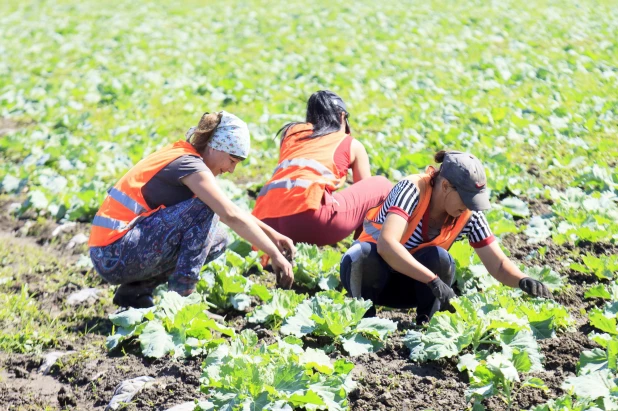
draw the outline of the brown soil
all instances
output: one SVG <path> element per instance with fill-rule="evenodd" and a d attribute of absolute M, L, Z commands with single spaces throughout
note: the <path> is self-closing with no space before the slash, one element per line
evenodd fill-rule
<path fill-rule="evenodd" d="M 50 284 L 42 285 L 40 274 L 21 277 L 21 283 L 28 283 L 34 298 L 58 316 L 59 320 L 69 325 L 67 331 L 75 338 L 57 343 L 53 350 L 76 350 L 75 354 L 63 357 L 46 377 L 37 372 L 42 356 L 33 354 L 0 354 L 0 409 L 19 410 L 52 409 L 103 410 L 117 385 L 124 380 L 146 375 L 156 378 L 156 383 L 137 394 L 126 410 L 162 410 L 199 397 L 199 378 L 201 374 L 201 358 L 178 362 L 168 357 L 154 361 L 141 358 L 137 353 L 135 344 L 110 354 L 104 348 L 104 340 L 112 328 L 106 316 L 115 309 L 108 302 L 103 308 L 104 314 L 72 321 L 70 312 L 64 305 L 67 296 L 79 287 L 70 282 L 56 284 L 54 292 L 46 292 Z M 352 358 L 356 366 L 353 372 L 359 387 L 349 395 L 351 410 L 450 410 L 466 408 L 465 392 L 467 385 L 467 374 L 457 371 L 455 358 L 419 364 L 408 360 L 409 350 L 402 344 L 402 336 L 406 329 L 413 327 L 415 316 L 414 310 L 394 310 L 380 309 L 377 316 L 399 321 L 399 333 L 388 340 L 387 346 L 377 353 Z M 509 235 L 503 240 L 515 261 L 526 264 L 549 265 L 567 277 L 569 288 L 555 296 L 558 301 L 568 307 L 577 321 L 576 329 L 540 343 L 545 359 L 545 371 L 538 374 L 550 388 L 547 392 L 527 388 L 518 392 L 513 409 L 527 409 L 562 394 L 559 387 L 566 377 L 574 374 L 580 352 L 595 346 L 585 335 L 590 331 L 579 309 L 588 309 L 596 303 L 584 300 L 583 293 L 593 278 L 564 268 L 562 262 L 570 258 L 574 261 L 587 252 L 598 254 L 618 251 L 614 245 L 556 246 L 550 243 L 544 258 L 532 253 L 540 247 L 526 244 L 522 235 Z M 0 214 L 0 231 L 14 240 L 37 245 L 63 261 L 70 261 L 73 251 L 66 251 L 66 243 L 74 233 L 52 241 L 44 236 L 54 228 L 39 231 L 40 237 L 25 237 L 15 240 L 15 233 L 24 223 Z M 247 323 L 244 314 L 232 311 L 220 312 L 237 331 L 252 327 L 265 342 L 273 342 L 276 334 L 264 327 Z M 490 411 L 507 409 L 498 397 L 483 402 Z M 104 289 L 108 288 L 91 273 L 84 273 L 89 283 Z M 271 273 L 251 278 L 272 285 L 274 277 Z M 87 227 L 78 225 L 77 232 L 88 232 Z M 60 268 L 52 265 L 45 268 L 51 272 Z"/>
<path fill-rule="evenodd" d="M 463 393 L 466 387 L 465 376 L 458 372 L 455 361 L 444 360 L 421 364 L 414 363 L 408 360 L 409 351 L 403 345 L 400 337 L 393 337 L 386 348 L 376 353 L 362 355 L 353 359 L 355 366 L 353 374 L 358 383 L 358 389 L 350 394 L 351 410 L 420 410 L 431 409 L 440 410 L 465 408 L 466 404 Z"/>

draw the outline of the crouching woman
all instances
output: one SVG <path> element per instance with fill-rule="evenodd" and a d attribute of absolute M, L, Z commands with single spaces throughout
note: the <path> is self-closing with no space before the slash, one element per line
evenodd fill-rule
<path fill-rule="evenodd" d="M 294 253 L 294 245 L 290 239 L 280 234 L 234 204 L 219 187 L 215 177 L 227 172 L 232 173 L 238 163 L 248 156 L 250 144 L 249 132 L 245 123 L 236 116 L 224 111 L 203 115 L 198 126 L 190 129 L 186 139 L 167 146 L 151 154 L 136 164 L 112 187 L 93 221 L 89 243 L 91 259 L 98 274 L 109 283 L 119 285 L 113 300 L 118 306 L 148 307 L 153 305 L 152 292 L 157 285 L 167 282 L 169 289 L 185 296 L 194 291 L 202 265 L 222 254 L 227 243 L 227 236 L 216 228 L 219 219 L 248 241 L 270 256 L 273 266 L 285 287 L 291 285 L 293 278 L 292 267 L 281 252 L 286 248 Z"/>
<path fill-rule="evenodd" d="M 352 296 L 373 300 L 374 304 L 396 308 L 417 308 L 417 324 L 428 322 L 436 311 L 448 307 L 449 300 L 455 296 L 451 287 L 455 278 L 455 263 L 448 251 L 453 243 L 466 237 L 491 275 L 503 284 L 513 287 L 519 287 L 530 295 L 551 298 L 551 294 L 544 284 L 524 275 L 513 262 L 508 259 L 497 243 L 482 212 L 491 207 L 487 190 L 485 171 L 479 160 L 471 154 L 453 151 L 449 152 L 441 151 L 435 155 L 435 162 L 442 163 L 438 171 L 430 165 L 424 174 L 412 175 L 399 182 L 391 191 L 385 201 L 368 212 L 363 224 L 363 233 L 343 256 L 340 268 L 341 281 Z"/>

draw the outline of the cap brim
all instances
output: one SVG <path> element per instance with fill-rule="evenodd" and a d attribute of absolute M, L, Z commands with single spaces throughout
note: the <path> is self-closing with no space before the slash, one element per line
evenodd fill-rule
<path fill-rule="evenodd" d="M 461 198 L 464 203 L 469 210 L 474 211 L 483 211 L 491 209 L 491 204 L 489 200 L 489 194 L 485 189 L 479 192 L 473 193 L 462 191 L 459 192 Z"/>

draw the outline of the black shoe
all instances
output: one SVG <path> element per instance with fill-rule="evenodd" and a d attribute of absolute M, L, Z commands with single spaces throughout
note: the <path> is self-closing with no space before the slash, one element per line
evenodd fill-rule
<path fill-rule="evenodd" d="M 427 315 L 421 314 L 417 314 L 416 321 L 416 325 L 419 327 L 421 327 L 430 322 L 430 317 Z"/>
<path fill-rule="evenodd" d="M 373 306 L 364 314 L 363 318 L 368 318 L 375 317 L 376 315 L 376 310 L 375 306 Z"/>
<path fill-rule="evenodd" d="M 121 285 L 116 292 L 113 299 L 113 303 L 121 307 L 146 308 L 154 306 L 153 298 L 151 294 L 130 286 L 125 285 Z M 143 293 L 140 296 L 140 291 Z"/>
<path fill-rule="evenodd" d="M 135 300 L 135 304 L 131 307 L 138 308 L 149 308 L 154 306 L 153 296 L 151 295 L 142 295 Z"/>

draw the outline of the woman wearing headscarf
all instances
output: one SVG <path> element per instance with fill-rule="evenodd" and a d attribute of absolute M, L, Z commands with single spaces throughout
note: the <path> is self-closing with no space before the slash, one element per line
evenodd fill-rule
<path fill-rule="evenodd" d="M 455 278 L 455 263 L 448 251 L 453 242 L 467 237 L 471 245 L 490 274 L 503 284 L 513 287 L 519 287 L 532 296 L 551 298 L 551 293 L 544 284 L 525 275 L 501 250 L 482 211 L 491 207 L 486 186 L 486 175 L 481 162 L 471 154 L 454 151 L 439 151 L 434 160 L 442 165 L 438 170 L 429 165 L 425 173 L 409 176 L 395 185 L 385 201 L 368 212 L 363 225 L 363 233 L 345 254 L 341 261 L 340 272 L 342 283 L 351 296 L 371 299 L 375 304 L 396 308 L 417 308 L 417 324 L 427 322 L 437 310 L 449 307 L 449 300 L 455 296 L 451 287 Z"/>
<path fill-rule="evenodd" d="M 260 190 L 253 213 L 257 218 L 294 241 L 315 244 L 319 246 L 334 244 L 356 231 L 359 235 L 363 219 L 368 210 L 384 200 L 393 185 L 383 176 L 371 176 L 368 156 L 364 146 L 350 135 L 349 116 L 345 103 L 337 94 L 327 90 L 315 92 L 307 102 L 306 123 L 289 123 L 280 130 L 282 134 L 279 161 L 272 177 Z M 354 184 L 340 191 L 351 168 Z"/>
<path fill-rule="evenodd" d="M 89 243 L 91 259 L 98 274 L 110 284 L 119 284 L 113 302 L 119 306 L 148 307 L 153 305 L 152 292 L 157 285 L 166 282 L 169 290 L 186 296 L 194 291 L 202 265 L 223 253 L 227 242 L 226 235 L 216 229 L 219 219 L 237 233 L 269 256 L 282 285 L 290 286 L 293 280 L 292 267 L 282 254 L 283 250 L 295 251 L 292 241 L 236 206 L 219 187 L 215 177 L 227 172 L 232 173 L 238 163 L 248 157 L 250 145 L 249 131 L 245 123 L 233 114 L 224 111 L 217 113 L 205 113 L 197 126 L 187 132 L 186 139 L 167 146 L 151 154 L 136 164 L 112 187 L 93 221 Z"/>

